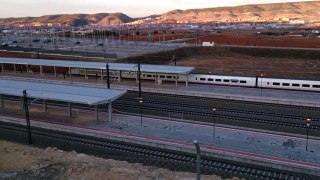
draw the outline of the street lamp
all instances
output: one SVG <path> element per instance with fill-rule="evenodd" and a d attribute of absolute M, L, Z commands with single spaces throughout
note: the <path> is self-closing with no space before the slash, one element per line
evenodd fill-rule
<path fill-rule="evenodd" d="M 306 148 L 306 152 L 308 148 L 308 140 L 309 130 L 310 126 L 311 118 L 307 118 L 306 120 L 307 124 L 306 123 L 307 127 L 307 135 Z"/>
<path fill-rule="evenodd" d="M 200 147 L 198 141 L 199 140 L 194 139 L 193 142 L 196 148 L 197 157 L 196 162 L 196 166 L 197 170 L 195 171 L 197 171 L 196 176 L 196 180 L 200 180 L 201 178 L 201 154 Z"/>
<path fill-rule="evenodd" d="M 140 105 L 140 124 L 142 128 L 142 111 L 143 99 L 144 98 L 140 97 L 139 96 L 138 101 Z"/>
<path fill-rule="evenodd" d="M 212 110 L 214 114 L 213 118 L 214 122 L 213 127 L 213 136 L 215 139 L 215 120 L 216 114 L 215 114 L 217 109 L 215 108 L 212 109 Z"/>

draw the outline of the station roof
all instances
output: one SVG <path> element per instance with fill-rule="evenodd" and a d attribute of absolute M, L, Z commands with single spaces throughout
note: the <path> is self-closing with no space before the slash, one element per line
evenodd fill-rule
<path fill-rule="evenodd" d="M 106 63 L 98 62 L 73 61 L 58 60 L 36 59 L 13 58 L 7 58 L 1 57 L 0 59 L 0 63 L 11 64 L 30 65 L 58 67 L 74 68 L 101 69 L 105 70 L 106 68 Z M 141 65 L 141 72 L 161 73 L 180 74 L 187 74 L 191 72 L 194 68 L 195 67 L 181 66 L 156 65 L 142 64 Z M 136 64 L 111 63 L 109 63 L 109 69 L 112 70 L 133 71 L 137 71 L 138 68 Z"/>
<path fill-rule="evenodd" d="M 111 102 L 118 98 L 126 93 L 126 90 L 117 90 L 98 88 L 69 85 L 53 84 L 45 83 L 29 82 L 13 80 L 0 79 L 0 94 L 5 95 L 19 96 L 23 96 L 23 90 L 26 90 L 28 97 L 49 100 L 54 100 L 58 101 L 75 103 L 91 105 L 97 105 Z"/>

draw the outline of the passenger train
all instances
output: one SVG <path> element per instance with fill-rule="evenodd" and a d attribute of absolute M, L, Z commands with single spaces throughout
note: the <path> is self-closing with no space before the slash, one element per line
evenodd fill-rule
<path fill-rule="evenodd" d="M 296 90 L 311 91 L 316 91 L 320 92 L 320 81 L 301 80 L 285 79 L 280 79 L 260 77 L 259 76 L 255 77 L 228 76 L 215 75 L 207 74 L 194 74 L 184 75 L 178 75 L 158 73 L 157 76 L 157 80 L 163 81 L 174 82 L 176 81 L 181 82 L 185 82 L 187 81 L 191 84 L 209 84 L 220 85 L 235 86 L 252 87 L 259 88 L 282 89 Z M 136 79 L 137 75 L 137 72 L 127 72 L 123 71 L 120 75 L 120 79 Z M 147 73 L 141 72 L 141 79 L 147 80 L 151 80 L 155 81 L 156 77 L 155 73 Z M 117 79 L 119 76 L 118 71 L 110 71 L 110 77 Z M 82 74 L 81 72 L 78 73 Z"/>

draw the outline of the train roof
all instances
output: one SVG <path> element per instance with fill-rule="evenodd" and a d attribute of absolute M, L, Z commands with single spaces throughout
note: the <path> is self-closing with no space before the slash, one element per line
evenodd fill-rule
<path fill-rule="evenodd" d="M 85 87 L 84 86 L 66 85 L 58 84 L 42 83 L 26 81 L 10 80 L 4 79 L 0 79 L 0 94 L 5 95 L 19 96 L 19 97 L 23 96 L 23 90 L 26 90 L 28 97 L 32 98 L 48 100 L 54 100 L 58 101 L 75 103 L 91 105 L 96 105 L 103 104 L 111 102 L 115 100 L 126 93 L 126 90 L 118 90 L 101 88 Z"/>
<path fill-rule="evenodd" d="M 36 59 L 14 58 L 7 58 L 1 57 L 0 59 L 0 63 L 8 64 L 31 65 L 44 66 L 73 68 L 92 69 L 100 69 L 105 70 L 106 68 L 106 63 L 98 62 L 73 61 L 58 60 Z M 181 66 L 156 65 L 142 64 L 141 65 L 141 72 L 158 73 L 182 74 L 189 74 L 194 68 L 195 67 Z M 138 69 L 138 65 L 136 64 L 113 63 L 107 63 L 109 64 L 109 68 L 110 70 L 133 71 L 137 71 Z"/>

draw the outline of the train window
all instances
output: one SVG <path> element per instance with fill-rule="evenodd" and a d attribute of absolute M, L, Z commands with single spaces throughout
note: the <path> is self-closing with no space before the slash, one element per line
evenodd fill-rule
<path fill-rule="evenodd" d="M 231 79 L 231 82 L 234 83 L 238 83 L 239 81 L 240 80 L 235 80 Z"/>
<path fill-rule="evenodd" d="M 151 77 L 153 76 L 148 74 L 147 77 Z"/>
<path fill-rule="evenodd" d="M 229 80 L 228 79 L 224 79 L 223 82 L 229 82 Z"/>
<path fill-rule="evenodd" d="M 313 88 L 320 88 L 320 85 L 313 85 Z"/>
<path fill-rule="evenodd" d="M 282 86 L 290 86 L 290 84 L 288 83 L 282 83 Z"/>
<path fill-rule="evenodd" d="M 302 87 L 310 87 L 310 85 L 308 84 L 302 84 Z"/>
<path fill-rule="evenodd" d="M 177 76 L 177 79 L 179 79 L 179 76 Z"/>
<path fill-rule="evenodd" d="M 216 82 L 221 82 L 221 79 L 215 79 Z"/>
<path fill-rule="evenodd" d="M 295 87 L 300 87 L 300 84 L 297 84 L 293 83 L 292 86 Z"/>
<path fill-rule="evenodd" d="M 160 75 L 160 78 L 165 78 L 165 76 L 164 75 Z"/>
<path fill-rule="evenodd" d="M 194 79 L 197 80 L 197 78 Z"/>
<path fill-rule="evenodd" d="M 171 76 L 167 76 L 168 79 L 171 79 L 173 77 Z"/>
<path fill-rule="evenodd" d="M 248 83 L 246 81 L 242 80 L 240 80 L 240 83 Z"/>
<path fill-rule="evenodd" d="M 205 81 L 207 79 L 205 78 L 200 78 L 201 81 Z"/>
<path fill-rule="evenodd" d="M 152 77 L 155 77 L 155 75 L 152 75 Z"/>
<path fill-rule="evenodd" d="M 275 82 L 273 82 L 273 85 L 279 86 L 280 84 L 281 83 Z"/>
<path fill-rule="evenodd" d="M 213 79 L 212 78 L 208 78 L 208 81 L 213 81 Z"/>
<path fill-rule="evenodd" d="M 147 75 L 143 74 L 143 78 L 144 77 Z"/>

